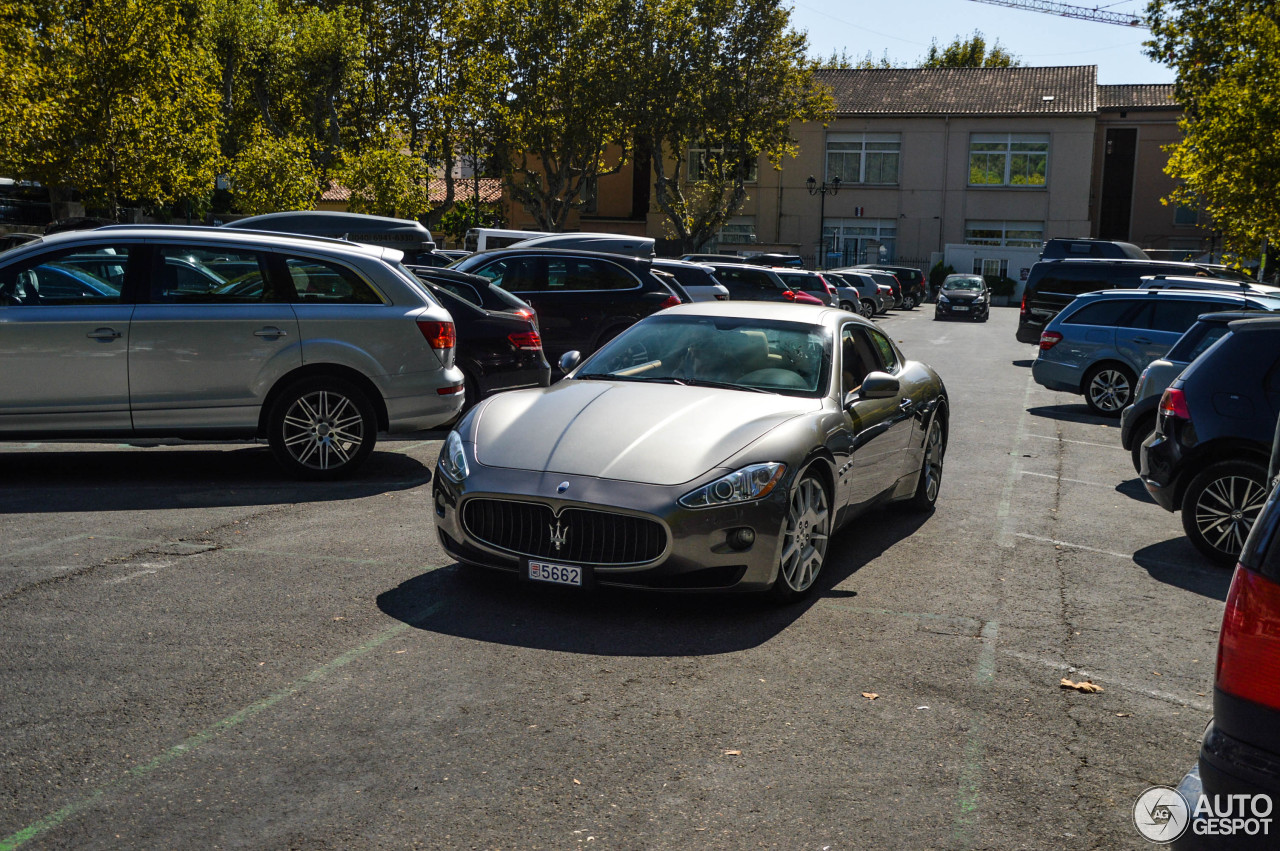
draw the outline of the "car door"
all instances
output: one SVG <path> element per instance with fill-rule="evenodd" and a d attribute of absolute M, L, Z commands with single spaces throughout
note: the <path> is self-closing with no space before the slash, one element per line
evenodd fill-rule
<path fill-rule="evenodd" d="M 564 297 L 565 273 L 562 260 L 554 271 L 554 276 L 550 275 L 546 257 L 534 255 L 513 255 L 499 258 L 483 266 L 466 270 L 487 278 L 494 285 L 524 301 L 536 314 L 546 356 L 554 365 L 567 351 L 576 350 L 585 353 L 590 351 L 588 337 L 580 322 L 575 322 L 572 311 L 566 313 L 567 304 Z"/>
<path fill-rule="evenodd" d="M 11 262 L 0 269 L 0 415 L 0 433 L 33 430 L 59 432 L 95 432 L 128 431 L 131 426 L 129 411 L 128 357 L 133 301 L 129 287 L 119 287 L 74 264 L 58 262 L 72 255 L 89 258 L 100 255 L 118 267 L 131 265 L 138 246 L 129 243 L 108 241 L 41 253 Z"/>
<path fill-rule="evenodd" d="M 277 376 L 302 365 L 299 326 L 292 307 L 271 281 L 266 251 L 167 242 L 151 244 L 129 346 L 129 380 L 134 429 L 172 432 L 178 430 L 253 432 L 257 425 L 261 404 L 272 383 L 263 377 Z M 199 271 L 214 259 L 247 263 L 251 271 L 229 280 Z"/>
<path fill-rule="evenodd" d="M 853 402 L 847 402 L 850 393 L 858 392 L 867 374 L 874 371 L 885 371 L 885 365 L 868 328 L 853 322 L 842 325 L 840 352 L 840 397 L 849 434 L 847 457 L 838 462 L 840 500 L 853 508 L 865 504 L 894 484 L 902 464 L 903 438 L 900 426 L 902 414 L 898 398 L 874 399 L 855 398 Z"/>
<path fill-rule="evenodd" d="M 1158 296 L 1150 299 L 1138 312 L 1127 319 L 1125 326 L 1116 329 L 1116 349 L 1138 373 L 1153 361 L 1164 356 L 1174 344 L 1195 322 L 1199 315 L 1237 308 L 1238 304 L 1202 299 L 1191 299 Z"/>

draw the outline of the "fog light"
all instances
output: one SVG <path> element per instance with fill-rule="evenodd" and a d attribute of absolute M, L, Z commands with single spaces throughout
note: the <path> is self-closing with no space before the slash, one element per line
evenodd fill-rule
<path fill-rule="evenodd" d="M 740 551 L 747 550 L 754 544 L 755 538 L 755 533 L 753 529 L 744 527 L 731 530 L 727 536 L 727 543 L 732 549 Z"/>
<path fill-rule="evenodd" d="M 446 501 L 443 494 L 437 491 L 435 500 L 436 506 L 436 513 L 438 517 L 444 517 L 445 513 Z"/>

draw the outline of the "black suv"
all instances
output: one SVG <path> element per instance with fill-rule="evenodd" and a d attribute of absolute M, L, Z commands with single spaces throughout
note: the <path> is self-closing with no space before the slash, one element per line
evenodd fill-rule
<path fill-rule="evenodd" d="M 901 294 L 903 305 L 906 309 L 911 309 L 924 303 L 927 298 L 926 276 L 919 268 L 879 264 L 860 264 L 849 268 L 872 270 L 881 270 L 891 274 L 896 277 L 901 287 Z"/>
<path fill-rule="evenodd" d="M 1266 498 L 1268 463 L 1280 405 L 1280 318 L 1241 319 L 1229 323 L 1227 333 L 1185 369 L 1163 394 L 1158 408 L 1155 433 L 1144 442 L 1141 452 L 1141 476 L 1148 492 L 1167 511 L 1181 511 L 1184 530 L 1193 545 L 1212 560 L 1229 565 L 1235 561 Z"/>
<path fill-rule="evenodd" d="M 554 365 L 567 351 L 578 350 L 584 357 L 640 319 L 682 301 L 670 287 L 651 273 L 651 261 L 647 258 L 587 251 L 514 247 L 470 255 L 450 269 L 479 275 L 528 303 L 536 313 L 547 357 Z"/>
<path fill-rule="evenodd" d="M 1038 344 L 1045 325 L 1079 294 L 1109 289 L 1137 289 L 1145 276 L 1170 275 L 1220 277 L 1216 268 L 1202 264 L 1126 259 L 1094 259 L 1070 260 L 1040 260 L 1031 269 L 1024 292 L 1016 338 L 1020 342 Z"/>
<path fill-rule="evenodd" d="M 1146 252 L 1132 243 L 1118 241 L 1087 238 L 1054 238 L 1043 243 L 1040 259 L 1057 259 L 1068 258 L 1072 259 L 1103 258 L 1119 259 L 1124 258 L 1146 260 L 1150 259 Z"/>

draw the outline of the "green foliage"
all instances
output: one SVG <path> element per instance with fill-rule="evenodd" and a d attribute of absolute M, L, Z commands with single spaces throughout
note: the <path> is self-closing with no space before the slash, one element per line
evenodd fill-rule
<path fill-rule="evenodd" d="M 65 4 L 56 0 L 27 4 L 5 1 L 0 7 L 0 167 L 11 176 L 37 180 L 49 186 L 75 186 L 89 205 L 115 210 L 124 202 L 162 205 L 207 194 L 212 188 L 220 161 L 217 143 L 218 97 L 212 74 L 213 62 L 203 43 L 201 5 L 187 0 L 99 0 Z"/>
<path fill-rule="evenodd" d="M 480 202 L 478 210 L 473 199 L 465 198 L 456 202 L 439 219 L 437 231 L 446 235 L 456 242 L 462 243 L 468 230 L 474 227 L 500 228 L 505 226 L 501 205 L 495 202 Z"/>
<path fill-rule="evenodd" d="M 411 219 L 424 215 L 430 207 L 428 191 L 430 172 L 422 159 L 410 150 L 408 134 L 403 128 L 392 126 L 380 132 L 374 140 L 359 152 L 344 155 L 338 176 L 351 192 L 349 206 L 352 212 Z"/>
<path fill-rule="evenodd" d="M 879 59 L 875 59 L 870 50 L 860 59 L 855 59 L 842 48 L 838 53 L 833 49 L 832 54 L 828 57 L 819 60 L 815 67 L 825 70 L 872 69 L 887 69 L 895 67 L 886 50 Z"/>
<path fill-rule="evenodd" d="M 942 261 L 938 261 L 930 270 L 928 279 L 930 288 L 935 289 L 939 288 L 945 278 L 949 275 L 957 273 L 955 268 L 947 264 Z"/>
<path fill-rule="evenodd" d="M 231 163 L 229 171 L 232 198 L 239 209 L 252 215 L 289 210 L 312 209 L 320 191 L 320 173 L 311 158 L 307 141 L 295 136 L 279 138 L 259 127 L 249 142 Z"/>
<path fill-rule="evenodd" d="M 976 29 L 968 39 L 962 39 L 958 34 L 947 47 L 939 48 L 936 38 L 932 43 L 926 56 L 920 60 L 919 67 L 926 68 L 945 68 L 1012 67 L 1021 65 L 1021 60 L 1011 54 L 1001 46 L 998 40 L 988 48 L 985 36 Z"/>
<path fill-rule="evenodd" d="M 984 279 L 989 287 L 993 296 L 1000 297 L 1007 297 L 1013 294 L 1017 286 L 1017 282 L 1005 275 L 984 275 Z"/>
<path fill-rule="evenodd" d="M 1229 253 L 1256 254 L 1265 240 L 1275 242 L 1280 235 L 1280 200 L 1274 190 L 1280 178 L 1280 23 L 1274 3 L 1240 5 L 1226 0 L 1153 0 L 1147 10 L 1153 38 L 1147 45 L 1147 54 L 1177 70 L 1176 95 L 1185 108 L 1182 142 L 1171 146 L 1167 172 L 1181 183 L 1165 202 L 1198 206 L 1212 217 L 1215 227 L 1223 232 Z"/>

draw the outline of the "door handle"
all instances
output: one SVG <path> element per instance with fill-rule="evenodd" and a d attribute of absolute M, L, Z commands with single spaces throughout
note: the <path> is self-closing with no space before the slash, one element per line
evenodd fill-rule
<path fill-rule="evenodd" d="M 273 326 L 269 326 L 254 332 L 254 336 L 278 338 L 283 336 L 287 336 L 287 331 L 282 330 Z"/>
<path fill-rule="evenodd" d="M 121 337 L 122 333 L 113 329 L 104 327 L 105 328 L 99 328 L 87 334 L 88 338 L 100 340 L 113 340 Z"/>
<path fill-rule="evenodd" d="M 914 402 L 909 398 L 903 398 L 899 404 L 899 408 L 905 411 L 911 410 L 914 406 Z"/>
<path fill-rule="evenodd" d="M 1135 337 L 1132 342 L 1139 344 L 1149 344 L 1153 341 L 1144 337 Z"/>

